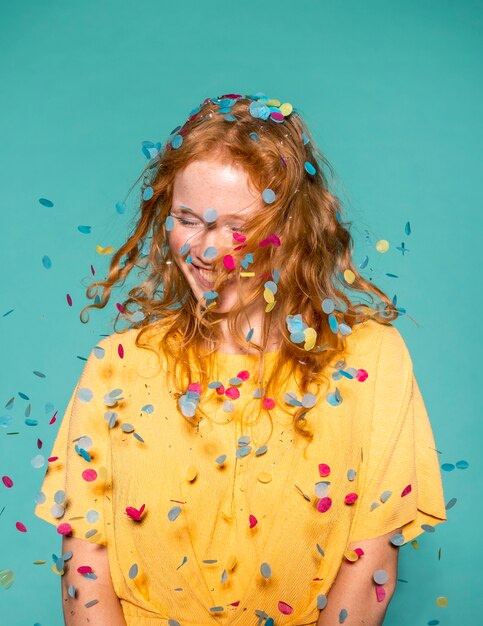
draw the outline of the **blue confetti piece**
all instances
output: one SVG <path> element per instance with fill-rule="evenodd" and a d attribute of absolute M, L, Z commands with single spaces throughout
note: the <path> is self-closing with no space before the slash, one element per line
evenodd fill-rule
<path fill-rule="evenodd" d="M 182 144 L 183 142 L 183 138 L 181 135 L 177 134 L 175 134 L 171 141 L 171 145 L 174 149 L 178 149 Z"/>
<path fill-rule="evenodd" d="M 79 232 L 83 233 L 84 234 L 90 234 L 91 232 L 91 226 L 80 225 L 78 228 Z"/>
<path fill-rule="evenodd" d="M 39 198 L 39 203 L 46 207 L 50 208 L 54 206 L 54 204 L 52 201 L 45 198 Z"/>
<path fill-rule="evenodd" d="M 213 246 L 208 246 L 203 253 L 203 257 L 207 259 L 212 259 L 216 257 L 218 253 L 218 249 L 217 248 Z"/>
<path fill-rule="evenodd" d="M 305 133 L 303 132 L 301 136 L 303 141 L 303 144 L 306 145 L 308 144 L 310 140 L 309 139 Z"/>
<path fill-rule="evenodd" d="M 34 426 L 38 425 L 38 420 L 33 419 L 29 418 L 27 419 L 25 419 L 25 424 L 28 426 Z"/>
<path fill-rule="evenodd" d="M 180 514 L 182 510 L 181 507 L 177 506 L 174 507 L 169 510 L 168 515 L 168 519 L 171 521 L 175 521 Z"/>
<path fill-rule="evenodd" d="M 183 256 L 189 252 L 190 250 L 190 245 L 187 241 L 186 243 L 184 243 L 180 250 L 180 255 Z"/>
<path fill-rule="evenodd" d="M 148 200 L 152 198 L 154 194 L 154 192 L 151 186 L 147 186 L 143 191 L 142 196 L 143 200 L 147 201 Z"/>
<path fill-rule="evenodd" d="M 369 258 L 366 254 L 363 259 L 359 265 L 359 269 L 365 269 L 366 265 L 367 266 L 369 259 Z"/>
<path fill-rule="evenodd" d="M 165 223 L 165 227 L 168 232 L 172 230 L 174 227 L 174 218 L 170 215 L 169 214 L 166 218 Z"/>
<path fill-rule="evenodd" d="M 338 332 L 338 323 L 336 318 L 334 314 L 332 313 L 328 316 L 329 326 L 331 330 L 334 334 Z"/>
<path fill-rule="evenodd" d="M 444 471 L 448 471 L 446 472 L 452 471 L 455 469 L 455 465 L 454 465 L 450 463 L 445 463 L 441 465 L 441 469 Z"/>
<path fill-rule="evenodd" d="M 187 264 L 191 264 L 192 262 L 192 256 L 190 255 L 188 255 L 185 261 Z"/>
<path fill-rule="evenodd" d="M 467 461 L 463 460 L 456 462 L 456 467 L 459 469 L 466 469 L 469 467 L 469 463 Z"/>
<path fill-rule="evenodd" d="M 307 160 L 304 165 L 306 171 L 311 175 L 315 175 L 316 171 L 315 167 L 309 162 Z"/>
<path fill-rule="evenodd" d="M 118 214 L 123 214 L 126 212 L 127 208 L 126 204 L 122 201 L 118 201 L 115 206 L 116 210 Z"/>
<path fill-rule="evenodd" d="M 207 300 L 211 300 L 216 298 L 217 296 L 218 298 L 218 292 L 214 291 L 208 291 L 203 294 L 203 298 L 204 298 Z"/>
<path fill-rule="evenodd" d="M 406 236 L 409 236 L 411 233 L 411 229 L 409 221 L 408 221 L 405 226 L 405 232 Z"/>
<path fill-rule="evenodd" d="M 42 258 L 42 266 L 43 264 L 44 268 L 49 269 L 52 267 L 52 262 L 49 256 L 45 255 Z"/>
<path fill-rule="evenodd" d="M 257 142 L 260 142 L 260 138 L 256 132 L 251 132 L 249 135 L 249 137 L 253 140 Z"/>
<path fill-rule="evenodd" d="M 272 204 L 275 200 L 276 196 L 273 190 L 269 188 L 267 188 L 263 190 L 262 195 L 262 199 L 268 204 Z"/>
<path fill-rule="evenodd" d="M 218 213 L 216 209 L 212 208 L 209 208 L 204 211 L 203 216 L 206 222 L 211 223 L 215 222 L 218 218 Z"/>
<path fill-rule="evenodd" d="M 246 336 L 246 341 L 249 342 L 250 342 L 253 336 L 254 332 L 254 328 L 250 328 Z"/>

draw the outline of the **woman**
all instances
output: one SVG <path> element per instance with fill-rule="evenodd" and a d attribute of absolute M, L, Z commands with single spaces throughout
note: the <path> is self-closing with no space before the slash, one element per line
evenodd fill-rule
<path fill-rule="evenodd" d="M 144 175 L 141 212 L 133 233 L 112 259 L 108 278 L 88 288 L 90 298 L 103 286 L 103 298 L 86 308 L 106 306 L 112 287 L 138 265 L 149 269 L 149 274 L 119 309 L 132 327 L 103 338 L 91 353 L 69 403 L 56 440 L 35 514 L 56 525 L 63 538 L 63 556 L 53 569 L 62 575 L 65 623 L 204 626 L 209 624 L 278 625 L 381 624 L 396 586 L 398 548 L 446 519 L 442 484 L 432 431 L 404 340 L 391 322 L 400 314 L 383 291 L 361 276 L 352 262 L 352 240 L 338 200 L 331 192 L 322 168 L 329 165 L 313 144 L 302 118 L 290 104 L 256 96 L 227 95 L 205 100 L 170 136 L 165 146 L 146 146 L 153 157 Z M 350 293 L 368 296 L 369 302 L 354 303 Z"/>

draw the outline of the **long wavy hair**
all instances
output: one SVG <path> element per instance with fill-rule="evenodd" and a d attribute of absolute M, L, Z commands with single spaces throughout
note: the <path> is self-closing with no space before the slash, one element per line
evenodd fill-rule
<path fill-rule="evenodd" d="M 80 317 L 90 308 L 105 308 L 114 285 L 124 281 L 134 267 L 144 267 L 145 280 L 129 291 L 128 297 L 120 306 L 113 328 L 121 317 L 130 321 L 130 328 L 139 328 L 135 343 L 169 359 L 179 399 L 191 383 L 199 382 L 204 393 L 213 373 L 213 358 L 221 344 L 220 319 L 226 317 L 229 330 L 242 351 L 258 353 L 258 375 L 265 397 L 277 398 L 277 404 L 283 408 L 283 401 L 279 394 L 288 375 L 296 376 L 302 393 L 330 382 L 330 365 L 344 354 L 346 336 L 354 325 L 369 319 L 388 325 L 400 314 L 383 290 L 360 275 L 352 259 L 353 242 L 341 203 L 330 190 L 324 167 L 332 175 L 332 167 L 314 144 L 310 133 L 298 110 L 259 94 L 252 96 L 226 94 L 217 98 L 208 98 L 192 111 L 183 126 L 174 128 L 163 147 L 159 143 L 154 155 L 129 192 L 143 179 L 139 212 L 131 234 L 111 259 L 107 279 L 89 284 L 87 298 L 96 300 L 82 309 Z M 268 202 L 247 221 L 243 233 L 247 239 L 234 240 L 231 254 L 236 260 L 236 282 L 239 296 L 237 305 L 226 314 L 218 313 L 216 302 L 196 299 L 183 273 L 174 260 L 169 244 L 167 222 L 172 206 L 173 187 L 176 175 L 192 161 L 208 158 L 242 168 L 248 173 L 250 182 L 261 193 L 268 188 L 275 192 L 275 201 Z M 246 307 L 258 303 L 265 311 L 260 343 L 255 343 L 242 330 L 241 324 L 246 315 Z M 288 325 L 289 316 L 299 316 L 299 328 L 311 328 L 316 338 L 312 346 L 299 338 L 295 341 Z M 269 339 L 275 334 L 279 347 L 268 378 L 264 380 L 264 356 Z M 218 258 L 214 263 L 217 277 L 213 289 L 221 294 L 224 282 L 234 274 Z M 304 428 L 307 409 L 301 406 L 294 414 L 294 430 L 310 438 L 312 433 Z M 143 335 L 156 330 L 158 341 L 155 347 L 143 342 Z M 356 293 L 369 297 L 369 302 L 352 302 Z M 253 260 L 244 277 L 241 261 Z M 205 413 L 201 402 L 191 422 Z M 259 399 L 260 414 L 271 412 Z"/>

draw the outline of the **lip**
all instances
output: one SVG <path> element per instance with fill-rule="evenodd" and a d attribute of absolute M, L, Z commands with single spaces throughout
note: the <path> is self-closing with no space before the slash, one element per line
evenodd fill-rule
<path fill-rule="evenodd" d="M 213 287 L 215 283 L 207 281 L 204 277 L 202 277 L 199 270 L 200 269 L 199 267 L 192 264 L 193 269 L 196 277 L 199 282 L 206 287 Z M 206 268 L 200 268 L 203 269 L 208 269 Z"/>

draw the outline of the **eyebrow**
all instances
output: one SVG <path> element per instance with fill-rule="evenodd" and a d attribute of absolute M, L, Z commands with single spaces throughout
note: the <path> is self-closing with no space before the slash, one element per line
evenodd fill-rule
<path fill-rule="evenodd" d="M 194 212 L 194 210 L 187 206 L 182 204 L 177 206 L 182 213 L 188 213 L 202 220 L 202 216 L 200 216 Z M 232 213 L 234 214 L 229 214 L 220 216 L 220 218 L 229 218 L 244 219 L 244 216 L 242 216 L 236 213 Z"/>

